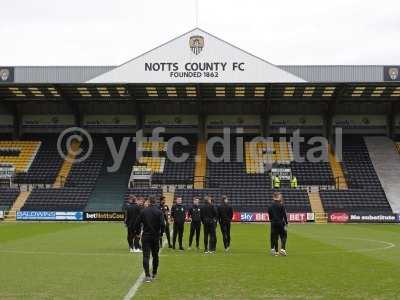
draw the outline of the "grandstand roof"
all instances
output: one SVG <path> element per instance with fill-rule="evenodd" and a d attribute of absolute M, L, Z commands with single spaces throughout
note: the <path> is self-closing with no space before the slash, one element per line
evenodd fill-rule
<path fill-rule="evenodd" d="M 355 83 L 400 81 L 400 66 L 366 65 L 274 65 L 208 33 L 198 28 L 196 28 L 140 56 L 118 66 L 0 66 L 0 83 L 98 83 L 284 83 L 301 82 L 324 83 Z M 184 73 L 195 72 L 195 69 L 185 69 L 186 63 L 193 63 L 196 68 L 205 64 L 209 67 L 209 71 L 218 73 L 218 77 L 178 77 Z M 171 72 L 177 72 L 176 76 L 171 76 Z M 160 68 L 160 63 L 165 63 Z"/>
<path fill-rule="evenodd" d="M 59 100 L 63 99 L 76 100 L 98 100 L 102 101 L 111 100 L 188 100 L 227 100 L 252 101 L 277 100 L 328 101 L 338 99 L 342 100 L 359 101 L 365 100 L 372 101 L 392 101 L 400 99 L 400 83 L 390 82 L 392 83 L 274 83 L 264 84 L 260 83 L 232 84 L 114 84 L 103 83 L 99 84 L 86 83 L 80 84 L 0 84 L 0 99 L 9 100 Z"/>
<path fill-rule="evenodd" d="M 277 67 L 292 73 L 301 78 L 309 82 L 384 82 L 384 69 L 389 66 L 377 65 L 277 65 Z M 119 66 L 18 66 L 9 68 L 14 68 L 14 83 L 84 83 L 91 79 L 114 69 Z"/>

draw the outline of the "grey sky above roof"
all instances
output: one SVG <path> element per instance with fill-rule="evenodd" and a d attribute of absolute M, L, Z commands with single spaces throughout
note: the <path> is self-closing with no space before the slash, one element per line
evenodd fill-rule
<path fill-rule="evenodd" d="M 118 0 L 57 0 L 14 0 L 1 3 L 2 23 L 0 34 L 2 45 L 0 52 L 0 65 L 119 65 L 197 26 L 251 53 L 276 64 L 309 64 L 313 65 L 354 64 L 383 65 L 400 64 L 400 40 L 397 35 L 400 25 L 400 2 L 396 0 L 346 0 L 324 1 L 317 0 L 297 1 L 273 1 L 199 0 L 199 23 L 196 25 L 195 0 L 171 0 L 167 1 L 157 0 L 136 1 Z"/>

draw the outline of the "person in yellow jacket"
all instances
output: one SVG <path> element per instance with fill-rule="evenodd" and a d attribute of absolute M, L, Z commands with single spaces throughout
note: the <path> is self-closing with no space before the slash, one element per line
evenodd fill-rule
<path fill-rule="evenodd" d="M 294 176 L 292 176 L 291 179 L 290 183 L 291 187 L 292 188 L 296 189 L 298 186 L 298 182 L 296 177 Z"/>
<path fill-rule="evenodd" d="M 273 179 L 273 188 L 278 189 L 279 189 L 281 184 L 280 179 L 278 176 L 274 176 Z"/>

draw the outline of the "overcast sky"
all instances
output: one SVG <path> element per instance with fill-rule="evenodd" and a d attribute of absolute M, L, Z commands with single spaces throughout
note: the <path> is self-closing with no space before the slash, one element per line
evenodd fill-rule
<path fill-rule="evenodd" d="M 198 27 L 274 64 L 400 64 L 400 0 L 306 0 L 300 1 L 278 0 L 265 1 L 259 0 L 199 0 L 199 18 Z M 17 0 L 8 1 L 0 0 L 1 19 L 0 32 L 0 65 L 6 66 L 19 65 L 118 65 L 196 27 L 196 0 Z"/>

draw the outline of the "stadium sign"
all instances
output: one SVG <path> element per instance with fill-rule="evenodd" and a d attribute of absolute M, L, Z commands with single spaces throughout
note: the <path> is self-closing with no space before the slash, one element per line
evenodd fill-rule
<path fill-rule="evenodd" d="M 250 212 L 234 212 L 233 217 L 233 222 L 269 222 L 269 214 L 266 212 L 258 212 L 254 213 Z M 314 221 L 314 214 L 312 213 L 287 213 L 288 220 L 289 222 L 300 223 L 310 222 Z"/>
<path fill-rule="evenodd" d="M 365 128 L 369 129 L 370 128 L 386 128 L 387 124 L 387 120 L 385 115 L 334 115 L 332 122 L 334 127 L 347 128 L 361 128 L 361 129 Z"/>
<path fill-rule="evenodd" d="M 25 126 L 49 127 L 63 127 L 72 126 L 75 124 L 74 117 L 73 115 L 64 114 L 46 115 L 37 115 L 27 114 L 22 116 L 22 125 Z"/>
<path fill-rule="evenodd" d="M 151 178 L 152 172 L 151 168 L 150 168 L 146 166 L 133 166 L 132 173 L 131 171 L 131 176 L 133 179 L 140 180 L 150 180 Z"/>
<path fill-rule="evenodd" d="M 254 83 L 261 82 L 304 82 L 306 81 L 262 59 L 248 53 L 202 30 L 197 28 L 142 55 L 88 81 L 90 83 L 175 83 L 231 83 L 250 82 Z"/>
<path fill-rule="evenodd" d="M 308 128 L 323 128 L 323 120 L 322 116 L 314 115 L 271 115 L 269 119 L 270 127 L 275 130 L 281 128 L 292 129 L 303 128 L 301 129 Z"/>
<path fill-rule="evenodd" d="M 126 127 L 135 128 L 136 126 L 136 117 L 137 116 L 117 114 L 119 115 L 84 115 L 83 119 L 83 123 L 84 127 Z"/>
<path fill-rule="evenodd" d="M 15 174 L 16 169 L 15 169 L 14 165 L 10 164 L 0 164 L 0 179 L 11 179 Z"/>
<path fill-rule="evenodd" d="M 349 222 L 358 223 L 396 223 L 397 221 L 396 215 L 394 214 L 386 213 L 388 214 L 370 213 L 353 213 L 351 214 L 350 215 Z"/>
<path fill-rule="evenodd" d="M 328 221 L 334 223 L 347 223 L 349 219 L 349 214 L 346 212 L 332 212 L 334 213 L 329 213 L 328 217 Z"/>
<path fill-rule="evenodd" d="M 82 221 L 83 219 L 83 213 L 81 212 L 64 212 L 44 211 L 18 211 L 15 219 L 25 221 L 29 220 L 46 221 Z"/>
<path fill-rule="evenodd" d="M 144 126 L 145 128 L 164 127 L 174 127 L 174 128 L 178 127 L 182 128 L 183 127 L 197 127 L 199 123 L 199 119 L 197 115 L 145 115 L 145 119 Z"/>
<path fill-rule="evenodd" d="M 388 213 L 382 213 L 384 214 L 377 213 L 373 213 L 363 212 L 359 213 L 339 212 L 334 212 L 329 214 L 328 218 L 329 222 L 336 223 L 396 223 L 399 221 L 396 214 Z"/>
<path fill-rule="evenodd" d="M 84 215 L 83 219 L 86 221 L 124 221 L 125 214 L 122 212 L 85 212 Z"/>
<path fill-rule="evenodd" d="M 384 70 L 384 81 L 400 81 L 400 66 L 385 66 L 383 72 Z"/>
<path fill-rule="evenodd" d="M 243 114 L 239 115 L 210 115 L 206 117 L 206 125 L 208 130 L 228 128 L 228 127 L 233 129 L 236 128 L 242 128 L 247 131 L 248 130 L 253 130 L 258 131 L 261 127 L 261 119 L 259 115 L 246 115 Z"/>
<path fill-rule="evenodd" d="M 0 66 L 0 83 L 7 83 L 14 82 L 14 68 L 12 67 L 4 67 Z"/>
<path fill-rule="evenodd" d="M 290 180 L 292 175 L 291 168 L 272 168 L 271 171 L 271 177 L 275 177 L 276 176 L 280 178 L 282 180 Z"/>

